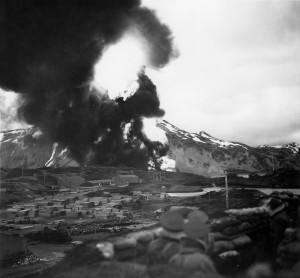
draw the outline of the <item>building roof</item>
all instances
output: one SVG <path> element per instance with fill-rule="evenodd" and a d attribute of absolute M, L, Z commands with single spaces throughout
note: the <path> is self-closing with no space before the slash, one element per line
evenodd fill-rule
<path fill-rule="evenodd" d="M 125 177 L 130 178 L 128 177 L 137 178 L 139 177 L 135 175 L 130 174 L 132 175 L 127 174 L 129 175 L 125 174 L 123 175 L 122 173 L 121 175 L 117 175 L 117 177 Z"/>
<path fill-rule="evenodd" d="M 97 182 L 110 182 L 113 180 L 109 179 L 98 179 L 96 180 L 89 180 L 85 182 L 89 182 L 94 183 Z"/>

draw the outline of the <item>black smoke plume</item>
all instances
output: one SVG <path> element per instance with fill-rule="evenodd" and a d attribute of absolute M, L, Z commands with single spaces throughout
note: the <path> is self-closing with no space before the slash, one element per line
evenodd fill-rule
<path fill-rule="evenodd" d="M 147 49 L 151 66 L 160 68 L 167 64 L 174 54 L 171 32 L 168 27 L 159 21 L 154 12 L 142 6 L 139 0 L 2 0 L 0 4 L 1 19 L 0 68 L 0 86 L 5 89 L 14 91 L 22 96 L 22 104 L 18 110 L 19 117 L 28 123 L 39 127 L 50 141 L 57 142 L 69 148 L 74 158 L 80 163 L 97 163 L 109 165 L 125 165 L 146 168 L 148 161 L 152 159 L 155 167 L 159 167 L 158 158 L 166 152 L 167 147 L 158 142 L 151 142 L 143 132 L 142 117 L 161 117 L 165 112 L 160 108 L 160 104 L 155 86 L 142 70 L 137 78 L 139 86 L 135 94 L 126 99 L 120 98 L 113 100 L 92 86 L 95 65 L 109 46 L 117 42 L 131 30 L 137 30 L 148 44 Z M 131 124 L 128 134 L 124 136 L 124 130 L 127 123 Z"/>

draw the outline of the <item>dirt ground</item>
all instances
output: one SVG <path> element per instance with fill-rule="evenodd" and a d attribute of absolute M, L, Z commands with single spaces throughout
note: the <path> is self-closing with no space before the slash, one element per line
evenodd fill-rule
<path fill-rule="evenodd" d="M 141 201 L 128 203 L 126 207 L 132 211 L 134 215 L 134 220 L 142 222 L 146 221 L 150 221 L 154 224 L 158 222 L 158 218 L 155 211 L 161 209 L 166 210 L 171 206 L 192 206 L 200 208 L 207 212 L 212 217 L 219 217 L 218 213 L 222 213 L 226 207 L 224 192 L 212 193 L 201 196 L 186 198 L 171 198 L 167 200 L 161 200 Z M 21 275 L 26 275 L 35 271 L 51 267 L 52 265 L 61 260 L 65 253 L 64 252 L 72 248 L 72 244 L 51 244 L 41 243 L 36 245 L 28 245 L 28 249 L 36 256 L 39 258 L 46 258 L 50 260 L 47 262 L 39 263 L 2 272 L 3 277 L 20 277 Z M 240 208 L 257 206 L 259 203 L 259 197 L 262 193 L 255 190 L 234 190 L 229 193 L 229 208 Z M 72 241 L 83 241 L 96 239 L 97 240 L 106 240 L 108 237 L 120 235 L 124 232 L 118 233 L 101 232 L 92 234 L 82 235 L 72 237 Z"/>

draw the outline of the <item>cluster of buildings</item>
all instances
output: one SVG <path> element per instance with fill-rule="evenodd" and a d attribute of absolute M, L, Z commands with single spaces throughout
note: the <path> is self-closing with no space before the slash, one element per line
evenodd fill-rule
<path fill-rule="evenodd" d="M 113 194 L 106 192 L 102 196 L 96 197 L 84 197 L 84 195 L 68 193 L 68 195 L 61 194 L 51 198 L 36 198 L 32 203 L 18 204 L 6 209 L 6 217 L 1 219 L 0 229 L 1 241 L 0 261 L 15 257 L 19 254 L 24 254 L 27 249 L 25 234 L 56 225 L 61 221 L 66 222 L 75 223 L 78 221 L 88 221 L 93 218 L 104 219 L 111 217 L 117 217 L 121 219 L 125 217 L 127 213 L 122 210 L 120 205 L 125 202 L 128 202 L 137 197 L 127 195 Z M 85 220 L 77 220 L 83 218 Z"/>
<path fill-rule="evenodd" d="M 157 194 L 144 193 L 140 191 L 133 191 L 128 194 L 110 193 L 108 188 L 121 187 L 125 187 L 131 184 L 141 184 L 139 177 L 130 172 L 119 172 L 110 179 L 94 179 L 86 180 L 79 175 L 75 174 L 55 174 L 58 179 L 58 189 L 54 189 L 44 192 L 45 196 L 37 198 L 27 203 L 19 203 L 7 208 L 4 215 L 1 220 L 0 227 L 1 242 L 7 243 L 2 249 L 0 260 L 12 254 L 22 253 L 26 252 L 26 233 L 34 232 L 49 227 L 54 227 L 60 222 L 75 223 L 79 221 L 94 221 L 91 219 L 102 219 L 117 218 L 121 219 L 132 213 L 121 208 L 123 204 L 140 199 L 144 201 L 160 197 L 159 193 Z M 39 178 L 45 182 L 50 176 L 45 172 Z M 99 191 L 103 192 L 91 197 L 86 197 L 87 193 Z"/>
<path fill-rule="evenodd" d="M 90 197 L 90 198 L 82 196 L 81 197 L 76 194 L 74 196 L 58 195 L 53 198 L 39 198 L 32 202 L 20 205 L 14 205 L 13 207 L 6 210 L 6 219 L 2 221 L 10 224 L 14 223 L 15 224 L 34 223 L 43 222 L 48 219 L 53 218 L 58 218 L 75 219 L 84 216 L 93 218 L 98 217 L 106 218 L 113 214 L 121 218 L 124 216 L 124 212 L 120 209 L 114 207 L 122 203 L 131 201 L 133 197 L 119 194 L 110 194 L 106 191 L 103 196 L 95 197 Z"/>

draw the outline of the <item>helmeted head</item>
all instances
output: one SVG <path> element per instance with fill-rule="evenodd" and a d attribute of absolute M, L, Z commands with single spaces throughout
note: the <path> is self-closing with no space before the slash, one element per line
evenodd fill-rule
<path fill-rule="evenodd" d="M 183 229 L 183 217 L 178 213 L 174 211 L 169 211 L 161 215 L 160 222 L 161 226 L 165 229 L 172 232 L 181 232 Z"/>
<path fill-rule="evenodd" d="M 196 210 L 191 212 L 188 214 L 188 221 L 198 221 L 196 222 L 207 224 L 209 220 L 209 219 L 208 215 L 204 212 L 200 210 Z"/>
<path fill-rule="evenodd" d="M 179 240 L 182 237 L 183 233 L 183 227 L 184 221 L 182 215 L 177 212 L 173 211 L 169 211 L 163 214 L 162 214 L 160 219 L 161 229 L 158 230 L 158 235 Z"/>
<path fill-rule="evenodd" d="M 206 252 L 208 250 L 209 242 L 209 231 L 207 226 L 205 223 L 198 221 L 196 220 L 198 219 L 191 219 L 191 220 L 184 224 L 184 228 L 183 229 L 186 235 L 186 237 L 196 242 L 197 242 L 198 246 L 200 243 Z"/>

